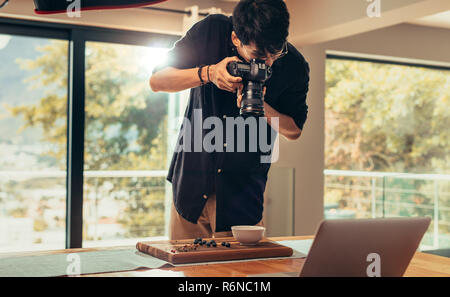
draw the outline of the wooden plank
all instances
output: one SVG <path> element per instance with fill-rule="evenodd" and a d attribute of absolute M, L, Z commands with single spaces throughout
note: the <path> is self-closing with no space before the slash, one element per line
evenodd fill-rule
<path fill-rule="evenodd" d="M 425 276 L 432 277 L 450 277 L 450 258 L 429 254 L 420 252 L 416 252 L 409 265 L 404 275 L 404 276 L 425 277 Z"/>
<path fill-rule="evenodd" d="M 213 239 L 217 242 L 217 247 L 202 245 L 193 245 L 193 239 L 186 240 L 182 240 L 143 242 L 139 242 L 135 245 L 138 250 L 173 264 L 180 264 L 219 261 L 263 258 L 286 257 L 292 256 L 293 252 L 291 248 L 278 244 L 266 238 L 262 240 L 256 245 L 242 245 L 231 237 L 224 238 L 204 238 L 208 242 Z M 224 241 L 230 243 L 230 247 L 226 247 L 221 245 Z M 187 245 L 187 251 L 182 249 Z"/>
<path fill-rule="evenodd" d="M 246 277 L 250 275 L 285 272 L 296 272 L 300 273 L 301 270 L 305 261 L 305 258 L 281 258 L 279 259 L 275 259 L 267 260 L 263 259 L 259 260 L 253 260 L 250 262 L 246 262 L 214 263 L 202 265 L 196 265 L 182 266 L 167 268 L 161 268 L 161 270 L 183 272 L 186 277 Z M 141 271 L 137 271 L 134 276 L 138 276 Z"/>

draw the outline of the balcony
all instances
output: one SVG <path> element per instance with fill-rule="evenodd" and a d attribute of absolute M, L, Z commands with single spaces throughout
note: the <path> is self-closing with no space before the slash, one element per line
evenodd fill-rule
<path fill-rule="evenodd" d="M 83 247 L 108 246 L 135 244 L 136 240 L 147 239 L 167 239 L 168 207 L 164 207 L 171 202 L 171 187 L 167 187 L 165 179 L 167 172 L 163 170 L 151 170 L 147 171 L 84 171 L 83 236 Z M 66 217 L 66 171 L 0 171 L 0 252 L 55 249 L 64 248 Z"/>
<path fill-rule="evenodd" d="M 426 250 L 446 248 L 450 247 L 450 175 L 436 174 L 418 174 L 332 170 L 325 170 L 325 211 L 324 215 L 325 219 L 390 217 L 403 216 L 430 216 L 433 220 L 422 242 L 421 249 Z M 138 239 L 163 239 L 167 237 L 168 207 L 171 195 L 171 189 L 165 181 L 166 170 L 149 170 L 147 171 L 85 171 L 84 202 L 83 247 L 89 246 L 133 244 Z M 1 171 L 0 176 L 0 251 L 64 248 L 66 204 L 66 171 Z M 137 221 L 147 214 L 158 218 L 159 225 L 151 224 L 151 220 L 144 223 Z M 142 213 L 145 203 L 149 204 L 146 213 Z M 142 197 L 150 199 L 146 203 Z"/>
<path fill-rule="evenodd" d="M 325 180 L 324 190 L 325 194 L 324 217 L 328 219 L 353 218 L 369 218 L 409 216 L 428 216 L 432 218 L 432 222 L 422 241 L 421 249 L 425 250 L 450 248 L 450 175 L 442 174 L 422 174 L 379 172 L 371 172 L 336 170 L 324 170 Z"/>

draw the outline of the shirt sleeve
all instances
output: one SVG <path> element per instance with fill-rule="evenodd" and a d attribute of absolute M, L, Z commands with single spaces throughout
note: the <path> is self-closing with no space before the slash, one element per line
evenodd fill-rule
<path fill-rule="evenodd" d="M 306 102 L 307 95 L 309 88 L 309 76 L 310 70 L 309 65 L 305 60 L 303 75 L 298 75 L 299 79 L 294 80 L 291 86 L 284 91 L 280 96 L 279 105 L 277 109 L 280 113 L 285 114 L 292 117 L 299 129 L 303 130 L 304 123 L 306 122 L 308 111 L 308 106 Z"/>
<path fill-rule="evenodd" d="M 164 68 L 169 67 L 173 67 L 179 69 L 188 69 L 197 67 L 199 62 L 199 57 L 201 49 L 200 47 L 203 42 L 202 35 L 206 35 L 201 33 L 203 31 L 206 24 L 205 19 L 193 25 L 185 35 L 175 43 L 173 47 L 168 51 L 165 61 L 155 67 L 152 72 L 154 73 Z"/>

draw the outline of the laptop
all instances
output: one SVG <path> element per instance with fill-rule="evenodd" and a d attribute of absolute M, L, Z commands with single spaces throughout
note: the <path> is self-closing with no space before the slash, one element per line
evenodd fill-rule
<path fill-rule="evenodd" d="M 370 276 L 393 277 L 399 277 L 403 276 L 423 237 L 430 224 L 431 219 L 427 217 L 415 217 L 413 218 L 390 218 L 368 219 L 345 219 L 325 220 L 321 222 L 303 266 L 301 272 L 258 275 L 251 276 L 289 276 L 312 277 L 365 277 Z"/>

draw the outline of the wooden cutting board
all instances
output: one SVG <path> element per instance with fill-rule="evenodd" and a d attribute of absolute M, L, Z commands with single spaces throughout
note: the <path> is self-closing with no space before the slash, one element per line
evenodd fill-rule
<path fill-rule="evenodd" d="M 260 258 L 289 257 L 294 253 L 291 248 L 278 244 L 267 239 L 263 239 L 256 245 L 242 245 L 231 237 L 213 239 L 217 242 L 217 247 L 202 245 L 193 245 L 194 239 L 165 241 L 152 241 L 138 242 L 135 247 L 142 252 L 173 264 L 179 264 L 205 262 L 215 261 L 238 260 Z M 225 241 L 230 243 L 230 247 L 225 247 L 220 244 Z M 210 238 L 203 238 L 208 242 L 212 239 Z M 186 246 L 186 250 L 182 249 Z"/>

